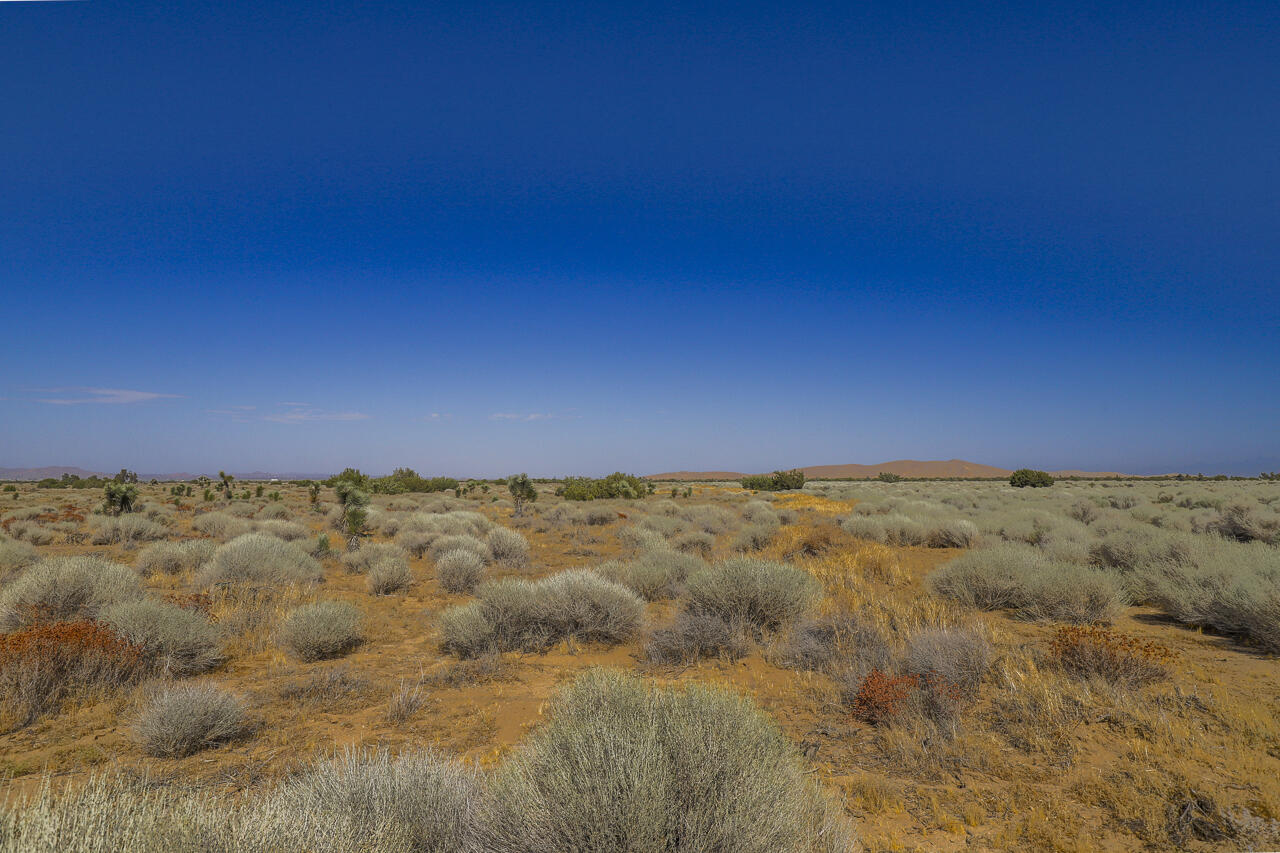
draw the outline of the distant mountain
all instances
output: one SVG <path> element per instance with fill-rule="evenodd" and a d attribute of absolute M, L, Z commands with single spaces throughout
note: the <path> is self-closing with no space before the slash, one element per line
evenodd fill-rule
<path fill-rule="evenodd" d="M 95 472 L 77 467 L 59 466 L 48 466 L 35 468 L 0 468 L 0 479 L 18 481 L 34 481 L 47 478 L 61 478 L 63 474 L 70 474 L 78 477 L 107 476 L 101 472 Z"/>
<path fill-rule="evenodd" d="M 1012 470 L 956 459 L 943 461 L 898 460 L 872 465 L 854 464 L 811 466 L 801 469 L 807 477 L 814 479 L 837 478 L 870 479 L 884 472 L 910 478 L 1008 478 Z M 647 479 L 664 480 L 736 480 L 744 477 L 743 473 L 724 471 L 678 471 L 649 475 Z M 1122 477 L 1133 476 L 1111 472 L 1073 471 L 1053 471 L 1054 476 L 1099 477 Z"/>

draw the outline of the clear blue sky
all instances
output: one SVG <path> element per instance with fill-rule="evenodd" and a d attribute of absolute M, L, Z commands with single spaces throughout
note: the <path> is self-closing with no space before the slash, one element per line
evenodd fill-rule
<path fill-rule="evenodd" d="M 1280 4 L 1251 4 L 659 3 L 85 2 L 0 2 L 0 273 L 4 295 L 0 365 L 0 466 L 71 464 L 106 470 L 413 468 L 432 473 L 483 474 L 731 469 L 955 457 L 1011 467 L 1255 473 L 1280 468 Z"/>

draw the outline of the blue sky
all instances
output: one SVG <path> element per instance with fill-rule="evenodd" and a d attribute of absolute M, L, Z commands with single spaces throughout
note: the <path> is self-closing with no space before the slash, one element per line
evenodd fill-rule
<path fill-rule="evenodd" d="M 1280 468 L 1280 157 L 1279 5 L 1271 4 L 843 4 L 129 3 L 88 0 L 69 3 L 0 2 L 0 284 L 5 294 L 0 353 L 0 466 L 71 464 L 102 470 L 390 470 L 479 475 L 723 469 L 956 457 L 1010 467 L 1249 473 Z"/>

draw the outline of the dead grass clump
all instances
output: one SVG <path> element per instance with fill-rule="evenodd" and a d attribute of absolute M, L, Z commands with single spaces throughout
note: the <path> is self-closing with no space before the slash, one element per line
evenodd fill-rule
<path fill-rule="evenodd" d="M 402 682 L 395 692 L 390 696 L 385 714 L 387 721 L 394 726 L 402 726 L 411 719 L 427 704 L 429 696 L 420 682 Z"/>
<path fill-rule="evenodd" d="M 1050 644 L 1050 655 L 1054 662 L 1065 671 L 1084 677 L 1100 677 L 1113 683 L 1133 686 L 1164 679 L 1169 676 L 1169 665 L 1175 656 L 1171 650 L 1155 642 L 1142 640 L 1116 631 L 1098 626 L 1067 626 L 1058 629 Z"/>
<path fill-rule="evenodd" d="M 302 661 L 313 661 L 334 658 L 345 654 L 363 642 L 360 613 L 349 601 L 323 600 L 297 607 L 284 619 L 279 632 L 281 643 Z"/>
<path fill-rule="evenodd" d="M 354 672 L 345 664 L 320 668 L 299 680 L 289 682 L 282 687 L 279 694 L 282 699 L 307 707 L 322 708 L 332 710 L 351 706 L 368 697 L 372 689 L 372 684 L 368 678 L 358 672 Z"/>
<path fill-rule="evenodd" d="M 439 668 L 425 674 L 418 680 L 422 685 L 438 688 L 455 688 L 491 682 L 508 680 L 513 677 L 515 668 L 500 655 L 495 652 L 472 658 L 450 662 Z"/>
<path fill-rule="evenodd" d="M 162 690 L 150 698 L 134 726 L 134 736 L 149 755 L 165 758 L 180 758 L 235 739 L 245 734 L 250 729 L 245 702 L 224 689 L 208 684 L 183 684 Z"/>
<path fill-rule="evenodd" d="M 0 725 L 6 730 L 25 726 L 49 713 L 56 713 L 68 699 L 88 695 L 135 682 L 147 671 L 144 648 L 127 641 L 99 623 L 85 620 L 69 622 L 42 622 L 12 633 L 0 634 Z"/>
<path fill-rule="evenodd" d="M 748 700 L 726 691 L 699 685 L 673 689 L 654 689 L 633 677 L 615 671 L 591 669 L 554 698 L 550 723 L 534 731 L 499 768 L 493 785 L 494 807 L 486 830 L 485 849 L 499 853 L 610 849 L 665 850 L 678 846 L 690 850 L 732 850 L 740 853 L 845 851 L 855 846 L 851 829 L 806 774 L 789 742 L 775 723 Z"/>

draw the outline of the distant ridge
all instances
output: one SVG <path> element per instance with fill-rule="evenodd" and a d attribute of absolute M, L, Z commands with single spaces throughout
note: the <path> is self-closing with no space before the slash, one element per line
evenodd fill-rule
<path fill-rule="evenodd" d="M 956 459 L 942 461 L 897 460 L 872 465 L 854 464 L 809 466 L 801 469 L 807 477 L 817 479 L 832 478 L 872 479 L 884 472 L 908 478 L 1008 478 L 1012 470 Z M 664 480 L 737 480 L 743 477 L 745 473 L 726 471 L 677 471 L 648 475 L 647 479 Z M 1137 476 L 1111 472 L 1090 472 L 1071 470 L 1049 472 L 1056 476 L 1114 478 Z"/>
<path fill-rule="evenodd" d="M 61 478 L 63 474 L 70 474 L 77 477 L 86 478 L 93 476 L 104 477 L 114 476 L 114 472 L 110 473 L 96 472 L 74 466 L 48 466 L 33 468 L 0 468 L 0 480 L 19 481 L 35 481 L 48 478 Z M 232 476 L 239 480 L 268 480 L 274 478 L 282 480 L 327 479 L 331 474 L 300 473 L 294 472 L 275 473 L 259 471 L 252 472 L 232 472 Z M 174 472 L 170 473 L 138 473 L 139 479 L 145 482 L 154 479 L 160 481 L 184 481 L 197 479 L 202 474 L 187 472 Z M 205 476 L 215 480 L 218 472 L 208 472 Z"/>

